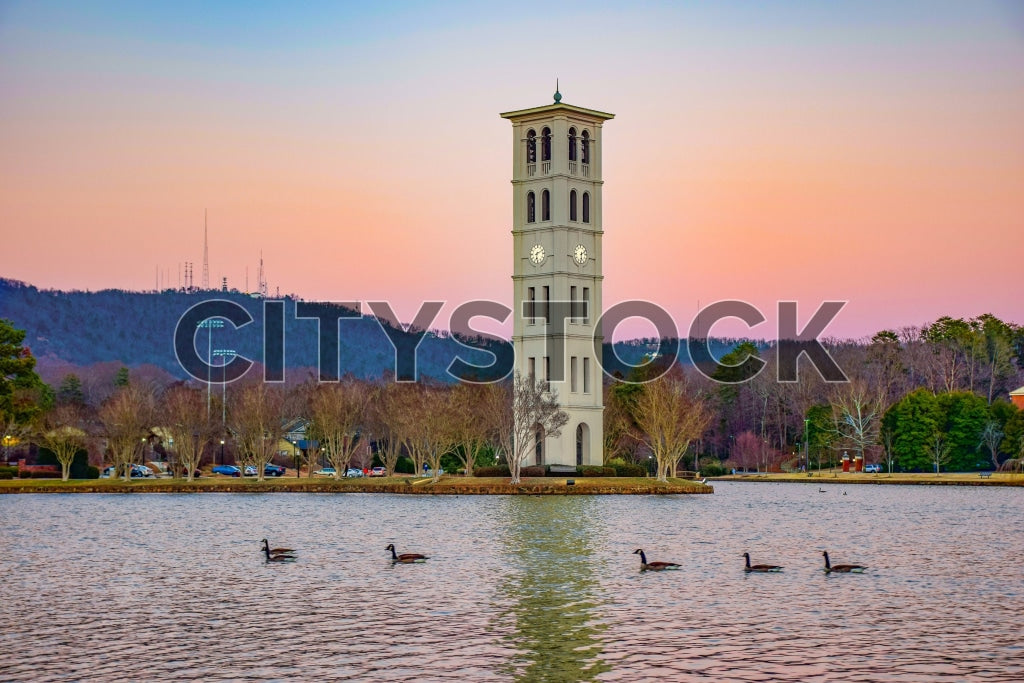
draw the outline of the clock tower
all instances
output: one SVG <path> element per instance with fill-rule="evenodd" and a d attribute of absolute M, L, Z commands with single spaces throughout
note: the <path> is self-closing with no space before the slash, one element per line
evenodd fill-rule
<path fill-rule="evenodd" d="M 557 438 L 536 431 L 533 455 L 523 464 L 603 465 L 603 376 L 600 353 L 603 337 L 597 325 L 602 311 L 602 125 L 614 115 L 561 102 L 561 93 L 555 92 L 553 104 L 500 114 L 512 123 L 513 136 L 512 211 L 514 314 L 513 342 L 517 372 L 549 382 L 569 420 Z"/>

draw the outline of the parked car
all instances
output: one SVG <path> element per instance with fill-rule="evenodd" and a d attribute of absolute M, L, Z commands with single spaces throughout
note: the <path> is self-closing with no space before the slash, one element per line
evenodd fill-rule
<path fill-rule="evenodd" d="M 336 475 L 336 469 L 332 467 L 326 467 L 312 473 L 316 476 L 330 476 L 332 477 Z"/>
<path fill-rule="evenodd" d="M 286 468 L 272 464 L 265 464 L 264 475 L 267 476 L 272 476 L 279 477 L 285 474 Z"/>
<path fill-rule="evenodd" d="M 130 477 L 137 478 L 153 477 L 154 475 L 151 469 L 142 465 L 132 465 Z M 101 478 L 115 478 L 119 476 L 113 466 L 110 466 L 101 471 Z"/>
<path fill-rule="evenodd" d="M 364 474 L 362 470 L 358 468 L 348 468 L 345 475 L 348 478 L 360 478 L 364 476 Z"/>
<path fill-rule="evenodd" d="M 247 465 L 244 469 L 244 476 L 256 476 L 257 472 L 255 466 Z"/>
<path fill-rule="evenodd" d="M 228 476 L 239 477 L 243 474 L 237 466 L 229 465 L 215 465 L 212 469 L 212 474 L 220 474 Z"/>
<path fill-rule="evenodd" d="M 381 476 L 381 477 L 386 475 L 386 469 L 381 466 L 376 466 L 378 467 L 373 467 L 369 475 L 373 477 Z"/>
<path fill-rule="evenodd" d="M 864 466 L 864 472 L 869 473 L 882 473 L 882 466 L 879 464 L 869 464 Z"/>

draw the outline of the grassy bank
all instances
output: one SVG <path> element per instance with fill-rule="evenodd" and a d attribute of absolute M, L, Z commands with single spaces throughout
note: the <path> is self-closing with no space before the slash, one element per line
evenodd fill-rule
<path fill-rule="evenodd" d="M 654 494 L 698 494 L 713 493 L 713 488 L 694 481 L 670 478 L 668 484 L 645 478 L 574 478 L 574 485 L 568 485 L 565 478 L 524 478 L 519 485 L 511 485 L 508 478 L 446 477 L 435 483 L 426 478 L 396 477 L 338 479 L 325 478 L 303 479 L 285 477 L 271 478 L 263 482 L 250 479 L 204 477 L 190 483 L 182 479 L 136 479 L 128 483 L 121 480 L 105 479 L 60 481 L 52 479 L 0 480 L 0 493 L 151 493 L 216 492 L 267 493 L 284 492 L 337 493 L 383 493 L 437 495 L 463 494 L 468 495 L 586 495 L 609 494 L 631 495 Z"/>
<path fill-rule="evenodd" d="M 988 477 L 981 477 L 978 472 L 968 473 L 897 473 L 890 475 L 886 473 L 848 473 L 824 471 L 820 473 L 781 473 L 729 475 L 715 478 L 724 481 L 769 482 L 792 482 L 824 485 L 837 484 L 865 484 L 888 485 L 892 484 L 982 486 L 1011 486 L 1024 487 L 1024 475 L 1004 472 L 994 472 Z"/>

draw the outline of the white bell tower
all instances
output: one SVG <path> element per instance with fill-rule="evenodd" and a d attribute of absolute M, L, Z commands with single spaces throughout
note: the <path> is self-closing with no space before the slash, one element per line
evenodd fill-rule
<path fill-rule="evenodd" d="M 556 91 L 553 104 L 500 114 L 513 124 L 513 340 L 516 368 L 521 374 L 549 381 L 569 419 L 558 438 L 550 438 L 539 432 L 534 453 L 524 464 L 603 465 L 603 387 L 599 353 L 604 339 L 596 324 L 602 310 L 602 124 L 614 115 L 561 102 L 561 94 Z"/>

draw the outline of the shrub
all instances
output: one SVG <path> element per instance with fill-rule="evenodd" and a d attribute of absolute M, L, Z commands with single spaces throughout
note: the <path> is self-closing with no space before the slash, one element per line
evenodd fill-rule
<path fill-rule="evenodd" d="M 700 462 L 700 475 L 706 477 L 713 477 L 728 475 L 728 470 L 722 465 L 720 461 L 714 460 L 709 460 Z"/>
<path fill-rule="evenodd" d="M 98 479 L 100 475 L 100 469 L 94 466 L 87 466 L 84 474 L 83 479 Z"/>
<path fill-rule="evenodd" d="M 30 472 L 30 478 L 61 478 L 62 474 L 58 472 L 50 470 L 35 470 Z"/>
<path fill-rule="evenodd" d="M 88 452 L 84 449 L 77 451 L 72 461 L 69 472 L 70 479 L 83 479 L 98 478 L 98 469 L 95 477 L 89 475 Z M 50 450 L 40 447 L 36 462 L 39 465 L 50 465 L 59 468 L 61 467 L 55 455 Z"/>
<path fill-rule="evenodd" d="M 18 470 L 18 477 L 25 479 L 32 478 L 32 470 Z"/>
<path fill-rule="evenodd" d="M 544 477 L 547 475 L 545 466 L 538 466 L 525 466 L 520 468 L 520 475 L 523 477 Z"/>
<path fill-rule="evenodd" d="M 615 476 L 624 477 L 645 477 L 648 471 L 643 466 L 620 459 L 614 459 L 607 464 L 615 470 Z"/>
<path fill-rule="evenodd" d="M 398 458 L 395 469 L 395 473 L 408 474 L 416 474 L 413 459 L 403 456 Z"/>
<path fill-rule="evenodd" d="M 585 466 L 577 466 L 577 472 L 579 476 L 588 477 L 613 477 L 617 475 L 617 470 L 613 467 L 583 465 Z"/>
<path fill-rule="evenodd" d="M 511 475 L 508 465 L 496 465 L 474 468 L 473 475 L 477 477 L 510 477 Z"/>
<path fill-rule="evenodd" d="M 12 471 L 12 468 L 0 468 L 0 479 L 13 479 L 17 470 Z"/>

